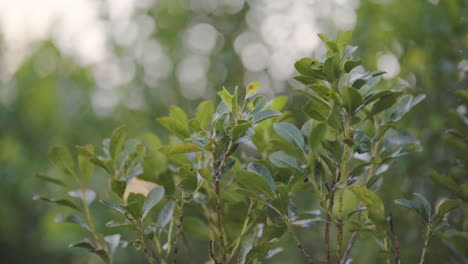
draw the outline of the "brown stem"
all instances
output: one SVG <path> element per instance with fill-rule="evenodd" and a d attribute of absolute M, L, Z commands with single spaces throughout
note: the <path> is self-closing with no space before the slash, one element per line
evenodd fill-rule
<path fill-rule="evenodd" d="M 341 263 L 345 264 L 346 262 L 349 258 L 354 245 L 358 235 L 358 232 L 353 232 L 351 237 L 348 243 L 347 249 L 346 250 L 343 255 L 341 262 Z"/>
<path fill-rule="evenodd" d="M 395 264 L 400 264 L 400 249 L 398 237 L 395 231 L 394 226 L 392 213 L 390 213 L 390 219 L 389 224 L 390 222 L 390 228 L 392 235 L 392 240 L 394 256 Z"/>
<path fill-rule="evenodd" d="M 147 241 L 143 233 L 140 228 L 141 227 L 137 227 L 137 233 L 143 245 L 144 251 L 147 257 L 149 263 L 152 264 L 156 262 L 157 264 L 161 264 L 161 262 L 158 256 L 153 250 L 147 242 Z"/>

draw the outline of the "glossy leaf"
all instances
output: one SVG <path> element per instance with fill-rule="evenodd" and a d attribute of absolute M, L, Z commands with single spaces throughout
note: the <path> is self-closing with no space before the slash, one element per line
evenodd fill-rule
<path fill-rule="evenodd" d="M 164 187 L 160 186 L 158 186 L 150 191 L 145 200 L 143 205 L 142 212 L 142 217 L 143 221 L 145 219 L 147 215 L 154 206 L 161 201 L 164 196 L 165 190 L 164 192 Z"/>
<path fill-rule="evenodd" d="M 276 166 L 282 168 L 287 168 L 304 174 L 304 170 L 300 167 L 299 163 L 294 157 L 290 156 L 285 153 L 281 151 L 280 151 L 272 153 L 269 157 L 269 160 Z"/>
<path fill-rule="evenodd" d="M 55 184 L 56 185 L 63 186 L 61 187 L 66 187 L 65 183 L 61 180 L 56 178 L 51 177 L 41 173 L 35 173 L 34 175 L 38 178 L 44 181 Z"/>
<path fill-rule="evenodd" d="M 270 200 L 275 196 L 274 191 L 274 190 L 266 178 L 254 172 L 243 170 L 242 170 L 237 173 L 236 178 L 239 184 L 243 187 L 249 190 L 251 190 L 257 193 L 260 193 L 267 196 Z"/>
<path fill-rule="evenodd" d="M 176 205 L 174 201 L 171 200 L 165 205 L 159 214 L 157 222 L 158 226 L 163 227 L 164 227 L 170 222 L 173 217 L 175 206 Z"/>
<path fill-rule="evenodd" d="M 327 102 L 320 98 L 315 96 L 311 96 L 310 100 L 303 108 L 303 112 L 307 114 L 309 117 L 318 121 L 326 121 L 332 112 L 332 108 Z"/>
<path fill-rule="evenodd" d="M 283 122 L 279 122 L 274 124 L 274 128 L 277 133 L 284 139 L 293 145 L 299 150 L 304 152 L 305 142 L 301 132 L 297 127 L 290 123 Z"/>
<path fill-rule="evenodd" d="M 349 187 L 349 190 L 355 194 L 362 203 L 368 207 L 368 214 L 370 219 L 374 221 L 375 224 L 381 227 L 385 226 L 385 211 L 383 203 L 381 199 L 373 192 L 362 186 L 354 185 Z"/>
<path fill-rule="evenodd" d="M 199 121 L 200 127 L 203 130 L 207 129 L 211 122 L 212 117 L 214 113 L 215 109 L 214 103 L 211 101 L 204 101 L 198 105 L 196 113 L 196 119 Z"/>
<path fill-rule="evenodd" d="M 122 126 L 116 129 L 115 129 L 111 137 L 109 147 L 109 152 L 111 157 L 114 161 L 114 164 L 116 164 L 118 158 L 123 149 L 125 143 L 127 138 L 127 134 L 125 126 Z"/>
<path fill-rule="evenodd" d="M 281 113 L 277 111 L 269 109 L 261 111 L 254 116 L 254 120 L 253 121 L 255 124 L 267 119 L 270 118 L 281 115 Z"/>
<path fill-rule="evenodd" d="M 76 175 L 75 173 L 73 157 L 72 156 L 68 149 L 62 146 L 54 146 L 50 149 L 49 154 L 49 158 L 54 165 L 63 172 L 71 176 Z"/>

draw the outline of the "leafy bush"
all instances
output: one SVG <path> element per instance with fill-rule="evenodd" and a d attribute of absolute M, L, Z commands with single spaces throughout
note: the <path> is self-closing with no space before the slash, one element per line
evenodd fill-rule
<path fill-rule="evenodd" d="M 280 96 L 270 100 L 257 94 L 259 83 L 251 83 L 242 92 L 237 89 L 231 93 L 225 89 L 218 93 L 221 100 L 217 106 L 211 100 L 200 103 L 192 120 L 180 107 L 170 106 L 169 115 L 157 120 L 172 134 L 162 141 L 156 134 L 148 134 L 139 139 L 128 139 L 125 127 L 117 128 L 109 139 L 104 139 L 102 154 L 98 154 L 92 145 L 77 147 L 73 156 L 66 147 L 53 147 L 50 151 L 51 162 L 65 175 L 60 179 L 37 173 L 38 178 L 57 185 L 71 198 L 50 198 L 39 196 L 35 198 L 67 207 L 77 212 L 59 220 L 77 224 L 90 232 L 92 236 L 69 246 L 84 248 L 100 257 L 104 262 L 111 263 L 115 249 L 126 246 L 129 240 L 136 250 L 142 249 L 149 263 L 176 263 L 183 248 L 187 254 L 191 254 L 186 235 L 201 241 L 208 241 L 204 253 L 198 254 L 215 263 L 258 263 L 282 251 L 281 240 L 292 238 L 308 263 L 349 263 L 356 239 L 374 240 L 387 263 L 400 263 L 400 251 L 397 232 L 392 220 L 391 206 L 386 206 L 377 193 L 384 179 L 384 174 L 399 157 L 421 149 L 417 140 L 398 130 L 398 121 L 426 96 L 403 84 L 393 88 L 381 83 L 382 71 L 364 72 L 359 66 L 361 61 L 353 55 L 357 47 L 347 45 L 351 38 L 351 32 L 343 32 L 335 43 L 322 34 L 318 34 L 328 49 L 324 61 L 305 57 L 294 64 L 299 74 L 295 79 L 304 86 L 297 90 L 307 98 L 302 110 L 307 121 L 298 127 L 285 109 L 287 98 Z M 447 229 L 446 214 L 460 206 L 457 200 L 447 200 L 435 209 L 422 195 L 415 193 L 415 200 L 398 199 L 394 202 L 411 210 L 420 216 L 425 227 L 420 262 L 424 263 L 429 239 Z M 99 231 L 101 226 L 94 222 L 89 208 L 97 196 L 100 203 L 116 212 L 107 223 L 107 227 L 127 232 L 124 240 L 121 234 L 105 235 Z M 303 229 L 317 229 L 323 236 L 323 251 L 312 250 L 302 242 L 297 232 Z M 97 191 L 89 187 L 94 165 L 101 168 L 108 174 L 108 189 Z M 444 181 L 447 188 L 454 189 L 454 183 L 435 175 L 434 180 Z M 313 197 L 313 204 L 301 205 L 301 198 Z"/>

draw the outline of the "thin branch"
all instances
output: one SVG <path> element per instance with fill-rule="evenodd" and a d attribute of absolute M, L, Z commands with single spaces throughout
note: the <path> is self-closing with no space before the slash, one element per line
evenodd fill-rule
<path fill-rule="evenodd" d="M 177 263 L 177 256 L 179 248 L 178 246 L 179 242 L 179 239 L 182 235 L 182 228 L 184 217 L 184 204 L 185 206 L 184 197 L 184 191 L 182 188 L 182 199 L 180 209 L 180 213 L 178 221 L 176 228 L 176 238 L 174 243 L 173 262 L 175 264 Z"/>
<path fill-rule="evenodd" d="M 287 220 L 288 229 L 296 244 L 298 248 L 299 248 L 309 264 L 314 264 L 314 263 L 311 256 L 309 255 L 302 244 L 302 243 L 293 231 L 293 229 L 291 223 L 288 219 L 285 219 L 286 222 Z"/>
<path fill-rule="evenodd" d="M 348 243 L 347 249 L 346 250 L 343 255 L 341 262 L 341 264 L 345 264 L 349 258 L 352 250 L 354 246 L 356 240 L 358 236 L 358 232 L 353 232 L 351 237 Z"/>
<path fill-rule="evenodd" d="M 390 219 L 389 224 L 390 222 L 390 228 L 392 235 L 392 240 L 394 256 L 395 264 L 400 264 L 400 247 L 398 237 L 395 231 L 394 226 L 392 213 L 390 213 Z"/>
<path fill-rule="evenodd" d="M 211 258 L 214 262 L 216 264 L 220 264 L 220 262 L 215 258 L 213 248 L 213 240 L 209 240 L 209 254 Z"/>
<path fill-rule="evenodd" d="M 339 196 L 339 209 L 338 207 L 339 213 L 339 218 L 336 224 L 337 228 L 337 232 L 336 259 L 336 264 L 340 264 L 341 260 L 341 256 L 343 237 L 343 199 L 344 191 L 341 191 L 340 195 Z"/>
<path fill-rule="evenodd" d="M 330 263 L 330 236 L 331 220 L 331 216 L 334 205 L 334 189 L 331 193 L 330 199 L 329 200 L 327 216 L 326 220 L 325 235 L 325 253 L 327 261 L 327 263 Z"/>

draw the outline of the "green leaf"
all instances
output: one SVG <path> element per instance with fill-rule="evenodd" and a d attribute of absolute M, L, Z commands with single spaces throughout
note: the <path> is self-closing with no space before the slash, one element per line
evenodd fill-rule
<path fill-rule="evenodd" d="M 251 172 L 255 173 L 261 176 L 266 180 L 273 192 L 276 192 L 276 186 L 273 179 L 271 174 L 267 167 L 259 163 L 254 162 L 250 162 L 247 166 L 247 170 Z"/>
<path fill-rule="evenodd" d="M 341 132 L 344 128 L 343 127 L 343 117 L 341 109 L 336 103 L 333 108 L 333 110 L 328 120 L 328 124 L 333 128 Z"/>
<path fill-rule="evenodd" d="M 218 95 L 221 99 L 224 104 L 232 111 L 233 107 L 232 105 L 233 97 L 224 87 L 223 90 L 217 93 Z"/>
<path fill-rule="evenodd" d="M 322 146 L 328 151 L 329 151 L 332 156 L 337 163 L 341 162 L 341 160 L 343 153 L 343 148 L 340 142 L 338 141 L 327 140 L 322 142 Z"/>
<path fill-rule="evenodd" d="M 177 145 L 162 147 L 160 150 L 160 151 L 167 154 L 182 153 L 187 153 L 200 151 L 200 149 L 196 144 L 190 143 L 183 143 Z"/>
<path fill-rule="evenodd" d="M 232 112 L 236 115 L 238 115 L 239 106 L 238 101 L 238 88 L 236 85 L 234 92 L 232 100 Z"/>
<path fill-rule="evenodd" d="M 425 211 L 427 215 L 427 219 L 429 219 L 432 215 L 432 208 L 430 204 L 426 198 L 422 195 L 418 193 L 414 193 L 414 194 L 420 201 L 425 209 Z"/>
<path fill-rule="evenodd" d="M 371 116 L 381 112 L 389 108 L 396 103 L 398 97 L 402 95 L 402 93 L 400 92 L 395 92 L 381 97 L 377 102 L 375 102 L 371 110 L 370 115 Z"/>
<path fill-rule="evenodd" d="M 214 103 L 211 101 L 204 101 L 198 105 L 196 113 L 196 119 L 199 121 L 201 129 L 204 130 L 208 128 L 211 122 L 215 109 Z"/>
<path fill-rule="evenodd" d="M 252 111 L 249 113 L 252 115 L 254 115 L 258 113 L 265 108 L 265 107 L 267 103 L 266 98 L 263 96 L 257 96 L 252 103 L 253 107 Z"/>
<path fill-rule="evenodd" d="M 126 142 L 127 134 L 125 127 L 126 126 L 122 126 L 116 129 L 115 129 L 112 135 L 110 140 L 109 151 L 110 155 L 112 158 L 114 165 L 117 164 L 117 163 L 119 156 L 123 149 L 125 142 Z"/>
<path fill-rule="evenodd" d="M 188 129 L 188 124 L 183 123 L 179 120 L 174 119 L 170 117 L 162 117 L 157 119 L 161 124 L 163 126 L 178 137 L 183 140 L 184 140 L 190 136 L 190 133 Z"/>
<path fill-rule="evenodd" d="M 413 202 L 409 200 L 403 199 L 397 199 L 399 200 L 395 200 L 395 203 L 399 205 L 403 206 L 409 209 L 415 213 L 419 216 L 426 222 L 428 221 L 426 218 L 426 217 L 419 209 L 418 205 Z"/>
<path fill-rule="evenodd" d="M 274 243 L 278 240 L 276 239 L 273 240 L 269 242 L 267 242 L 261 243 L 253 247 L 248 253 L 246 257 L 246 263 L 252 263 L 253 260 L 258 259 L 260 260 L 267 256 L 269 250 L 274 246 Z"/>
<path fill-rule="evenodd" d="M 363 100 L 361 95 L 358 90 L 352 87 L 347 86 L 340 90 L 341 94 L 341 97 L 343 101 L 343 104 L 349 113 L 352 114 L 360 107 Z"/>
<path fill-rule="evenodd" d="M 83 248 L 87 249 L 91 251 L 95 250 L 95 246 L 93 244 L 89 239 L 85 238 L 79 242 L 72 244 L 69 245 L 70 248 L 75 247 Z"/>
<path fill-rule="evenodd" d="M 106 226 L 111 228 L 118 227 L 132 227 L 133 225 L 133 223 L 127 220 L 123 221 L 124 222 L 120 222 L 113 220 L 112 220 L 108 222 L 107 221 Z"/>
<path fill-rule="evenodd" d="M 281 115 L 281 113 L 275 110 L 268 109 L 266 110 L 260 111 L 260 112 L 254 115 L 254 122 L 255 124 L 267 119 L 270 118 Z"/>
<path fill-rule="evenodd" d="M 434 221 L 436 224 L 441 221 L 442 221 L 443 218 L 447 213 L 460 207 L 457 201 L 453 200 L 446 200 L 448 201 L 444 201 L 438 208 L 437 213 L 434 219 Z"/>
<path fill-rule="evenodd" d="M 173 202 L 172 200 L 167 203 L 166 204 L 161 211 L 158 216 L 157 224 L 161 227 L 165 227 L 170 221 L 173 217 L 175 205 L 176 205 L 174 201 Z"/>
<path fill-rule="evenodd" d="M 269 157 L 269 160 L 276 166 L 282 168 L 286 168 L 303 173 L 304 173 L 304 171 L 300 166 L 298 161 L 293 157 L 288 155 L 282 151 L 272 153 Z"/>
<path fill-rule="evenodd" d="M 65 183 L 62 180 L 48 176 L 44 174 L 39 173 L 35 173 L 34 175 L 41 180 L 58 185 L 64 187 L 66 187 Z"/>
<path fill-rule="evenodd" d="M 78 217 L 74 215 L 70 215 L 65 218 L 64 219 L 63 215 L 59 215 L 55 220 L 55 222 L 63 222 L 77 224 L 88 231 L 92 232 L 91 228 L 88 225 L 85 221 Z"/>
<path fill-rule="evenodd" d="M 370 151 L 371 147 L 371 141 L 368 135 L 363 132 L 359 131 L 353 135 L 353 140 L 355 143 L 357 147 L 356 146 L 356 151 L 359 153 L 365 153 Z"/>
<path fill-rule="evenodd" d="M 336 56 L 335 55 L 331 55 L 333 56 L 328 57 L 323 64 L 323 66 L 322 70 L 324 73 L 326 77 L 326 78 L 329 82 L 333 82 L 333 80 L 337 78 L 337 73 L 335 70 L 336 66 L 335 64 L 335 60 Z"/>
<path fill-rule="evenodd" d="M 203 178 L 206 180 L 210 181 L 212 178 L 212 174 L 210 168 L 201 168 L 203 169 L 199 169 L 198 172 L 202 177 Z"/>
<path fill-rule="evenodd" d="M 334 93 L 333 90 L 324 84 L 322 83 L 316 83 L 306 86 L 311 89 L 320 97 L 325 100 L 329 100 Z"/>
<path fill-rule="evenodd" d="M 344 31 L 339 34 L 337 40 L 337 44 L 338 46 L 343 48 L 344 47 L 350 43 L 352 39 L 353 31 L 351 30 L 346 30 L 348 31 Z"/>
<path fill-rule="evenodd" d="M 310 85 L 318 82 L 318 79 L 314 77 L 309 76 L 299 75 L 300 76 L 295 76 L 294 79 L 300 82 L 305 85 Z"/>
<path fill-rule="evenodd" d="M 252 127 L 253 123 L 249 121 L 241 120 L 240 120 L 236 126 L 235 125 L 232 131 L 232 139 L 234 142 L 238 140 L 240 138 L 244 136 L 249 128 Z"/>
<path fill-rule="evenodd" d="M 314 122 L 314 125 L 312 129 L 308 138 L 308 141 L 311 151 L 315 151 L 320 144 L 322 140 L 325 136 L 327 132 L 327 127 L 328 129 L 327 123 L 323 122 Z"/>
<path fill-rule="evenodd" d="M 303 108 L 303 112 L 307 114 L 309 117 L 318 121 L 323 121 L 327 120 L 330 115 L 332 111 L 332 109 L 328 102 L 320 98 L 315 96 L 311 96 L 310 100 Z"/>
<path fill-rule="evenodd" d="M 288 97 L 286 96 L 275 96 L 271 102 L 270 101 L 269 109 L 281 112 L 287 104 L 288 100 Z"/>
<path fill-rule="evenodd" d="M 126 210 L 120 206 L 110 201 L 106 200 L 101 200 L 98 202 L 100 202 L 104 205 L 124 215 L 126 215 Z"/>
<path fill-rule="evenodd" d="M 49 154 L 49 158 L 54 165 L 63 172 L 69 175 L 73 176 L 77 174 L 75 174 L 73 157 L 72 156 L 68 149 L 62 146 L 54 146 L 50 149 Z"/>
<path fill-rule="evenodd" d="M 249 171 L 245 170 L 242 170 L 237 173 L 236 178 L 239 184 L 243 187 L 249 190 L 266 195 L 269 199 L 273 199 L 275 197 L 274 190 L 269 183 L 266 178 L 261 175 L 254 172 Z"/>
<path fill-rule="evenodd" d="M 180 122 L 184 125 L 184 130 L 188 130 L 188 119 L 186 113 L 180 107 L 173 105 L 172 104 L 169 108 L 169 117 L 174 120 L 176 120 Z"/>
<path fill-rule="evenodd" d="M 346 73 L 350 73 L 353 69 L 362 64 L 362 61 L 359 59 L 355 60 L 349 60 L 344 63 L 343 69 Z"/>
<path fill-rule="evenodd" d="M 161 201 L 164 196 L 164 187 L 160 186 L 158 186 L 151 190 L 147 196 L 144 202 L 142 212 L 142 220 L 144 220 L 149 212 L 155 205 Z"/>
<path fill-rule="evenodd" d="M 381 199 L 373 192 L 362 186 L 354 185 L 347 188 L 357 196 L 359 200 L 363 202 L 368 208 L 368 213 L 369 217 L 377 226 L 384 227 L 386 222 L 385 217 L 385 212 L 384 205 Z"/>
<path fill-rule="evenodd" d="M 124 207 L 127 212 L 136 219 L 142 219 L 143 204 L 145 203 L 145 196 L 139 193 L 130 193 L 127 199 L 127 203 Z"/>
<path fill-rule="evenodd" d="M 104 169 L 109 175 L 113 175 L 112 162 L 110 159 L 106 159 L 102 157 L 96 156 L 93 157 L 89 160 L 95 165 Z"/>
<path fill-rule="evenodd" d="M 206 223 L 204 222 L 200 219 L 196 217 L 192 216 L 189 216 L 184 218 L 183 224 L 183 228 L 184 232 L 193 236 L 198 239 L 203 240 L 208 240 L 210 231 Z"/>
<path fill-rule="evenodd" d="M 258 90 L 260 86 L 261 85 L 257 82 L 251 82 L 246 88 L 246 94 L 245 99 L 249 99 L 255 95 Z"/>
<path fill-rule="evenodd" d="M 253 242 L 255 234 L 255 232 L 250 232 L 243 238 L 242 243 L 239 252 L 238 259 L 238 263 L 241 264 L 245 264 L 246 256 L 253 246 Z"/>
<path fill-rule="evenodd" d="M 320 78 L 320 75 L 317 74 L 312 67 L 317 68 L 320 63 L 319 61 L 309 58 L 306 57 L 301 59 L 294 64 L 295 69 L 301 74 L 305 76 L 317 78 Z"/>
<path fill-rule="evenodd" d="M 33 200 L 40 200 L 45 201 L 50 203 L 54 203 L 59 205 L 67 207 L 80 211 L 79 207 L 77 206 L 72 202 L 68 200 L 64 199 L 56 199 L 35 195 L 34 197 L 33 195 Z"/>
<path fill-rule="evenodd" d="M 297 127 L 290 123 L 284 122 L 274 123 L 274 130 L 284 139 L 290 143 L 294 146 L 299 150 L 303 152 L 304 152 L 305 143 L 301 132 Z"/>
<path fill-rule="evenodd" d="M 85 180 L 86 182 L 92 174 L 94 167 L 93 163 L 90 160 L 91 157 L 94 156 L 94 149 L 93 145 L 88 145 L 84 146 L 78 146 L 76 147 L 78 155 L 78 165 L 80 169 L 82 175 Z"/>
<path fill-rule="evenodd" d="M 74 244 L 70 244 L 69 247 L 72 248 L 77 247 L 87 249 L 89 252 L 97 254 L 104 262 L 109 263 L 110 263 L 110 259 L 107 253 L 107 252 L 102 249 L 96 248 L 92 242 L 88 239 L 86 238 L 82 240 L 81 241 Z"/>
<path fill-rule="evenodd" d="M 111 188 L 114 193 L 118 195 L 118 197 L 122 199 L 125 192 L 126 186 L 127 186 L 127 182 L 125 181 L 111 180 Z"/>

